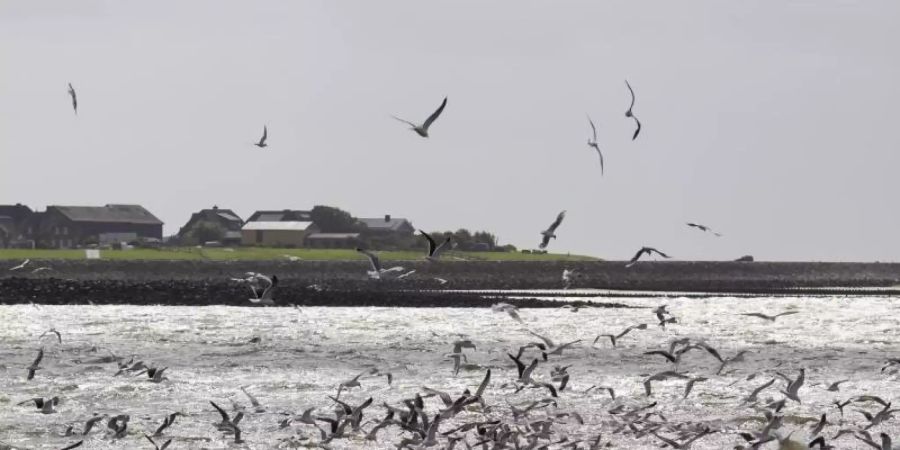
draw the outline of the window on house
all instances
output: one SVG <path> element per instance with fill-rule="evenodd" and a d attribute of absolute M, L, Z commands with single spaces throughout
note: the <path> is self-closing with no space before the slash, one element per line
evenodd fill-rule
<path fill-rule="evenodd" d="M 68 235 L 68 229 L 67 227 L 63 227 L 62 230 L 62 234 L 64 235 Z"/>

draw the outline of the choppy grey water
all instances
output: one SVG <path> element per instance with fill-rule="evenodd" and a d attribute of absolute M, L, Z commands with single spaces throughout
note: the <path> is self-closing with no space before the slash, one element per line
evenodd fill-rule
<path fill-rule="evenodd" d="M 544 389 L 525 389 L 518 393 L 502 385 L 516 380 L 516 369 L 506 354 L 535 339 L 526 328 L 560 342 L 581 339 L 582 343 L 538 366 L 535 377 L 549 382 L 552 366 L 570 365 L 571 382 L 558 398 L 558 406 L 533 410 L 519 425 L 567 411 L 579 411 L 585 424 L 557 417 L 553 438 L 592 439 L 600 432 L 618 448 L 659 448 L 660 442 L 652 436 L 611 435 L 621 419 L 608 411 L 620 404 L 630 408 L 658 401 L 656 409 L 671 422 L 703 422 L 721 430 L 694 443 L 694 449 L 726 449 L 745 442 L 735 432 L 759 428 L 761 413 L 741 400 L 778 371 L 794 378 L 799 368 L 806 368 L 806 383 L 800 391 L 802 403 L 788 402 L 783 432 L 798 442 L 808 442 L 810 425 L 825 411 L 830 422 L 823 434 L 830 438 L 841 428 L 863 427 L 867 422 L 858 409 L 877 411 L 870 403 L 846 407 L 843 419 L 831 402 L 870 393 L 891 400 L 900 393 L 896 374 L 880 371 L 888 357 L 900 356 L 900 307 L 893 298 L 739 298 L 673 299 L 639 298 L 621 300 L 628 305 L 654 307 L 663 302 L 679 322 L 661 329 L 649 309 L 522 309 L 523 325 L 503 314 L 484 309 L 344 308 L 273 308 L 122 306 L 0 306 L 0 442 L 19 448 L 57 449 L 83 438 L 61 436 L 69 424 L 79 433 L 84 421 L 97 413 L 131 415 L 128 435 L 114 441 L 103 425 L 84 438 L 86 449 L 152 448 L 141 433 L 152 434 L 167 413 L 185 412 L 164 435 L 174 440 L 170 449 L 250 448 L 256 449 L 316 446 L 321 436 L 314 426 L 298 423 L 280 429 L 281 420 L 314 405 L 323 416 L 335 408 L 327 396 L 336 394 L 338 384 L 373 366 L 394 375 L 390 386 L 384 377 L 362 377 L 361 386 L 342 393 L 341 399 L 355 405 L 372 396 L 375 402 L 366 412 L 366 420 L 383 418 L 382 401 L 398 406 L 426 385 L 457 395 L 467 388 L 474 391 L 489 367 L 494 375 L 485 396 L 490 411 L 473 408 L 440 425 L 442 433 L 463 422 L 499 418 L 514 424 L 509 404 L 520 406 L 548 396 Z M 650 374 L 674 368 L 661 357 L 643 355 L 684 336 L 709 343 L 726 357 L 748 349 L 745 361 L 734 364 L 736 371 L 716 376 L 718 362 L 705 352 L 688 352 L 676 368 L 692 376 L 705 376 L 687 399 L 683 399 L 684 380 L 654 382 L 652 398 L 645 397 L 642 381 Z M 92 362 L 111 353 L 167 368 L 168 380 L 155 384 L 142 377 L 114 376 L 117 364 Z M 212 425 L 220 419 L 209 400 L 232 409 L 232 400 L 247 408 L 242 425 L 244 444 L 235 444 Z M 377 442 L 365 441 L 363 431 L 328 443 L 333 448 L 393 448 L 405 433 L 391 426 L 379 434 Z M 457 339 L 472 339 L 478 350 L 467 350 L 469 364 L 456 377 L 446 356 Z M 49 415 L 16 403 L 38 396 L 62 398 L 57 412 Z M 648 329 L 632 331 L 613 348 L 606 337 L 592 344 L 599 333 L 616 333 L 634 323 L 649 323 Z M 788 309 L 800 312 L 771 322 L 736 315 L 745 312 L 779 313 Z M 25 371 L 41 345 L 47 353 L 34 380 L 25 381 Z M 784 381 L 759 395 L 759 404 L 781 399 Z M 869 448 L 848 435 L 835 442 L 839 449 Z M 897 419 L 892 419 L 868 431 L 897 434 Z M 241 385 L 258 398 L 265 411 L 251 409 Z M 614 387 L 617 400 L 598 390 L 585 391 L 594 384 Z M 62 345 L 52 336 L 38 337 L 52 326 L 63 334 Z M 437 398 L 427 398 L 426 406 L 433 415 L 442 406 Z M 837 393 L 826 391 L 827 384 L 849 378 Z M 748 374 L 765 370 L 760 376 L 746 382 Z"/>

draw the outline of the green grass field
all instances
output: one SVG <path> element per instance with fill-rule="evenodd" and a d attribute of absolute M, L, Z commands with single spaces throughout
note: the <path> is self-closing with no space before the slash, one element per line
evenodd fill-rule
<path fill-rule="evenodd" d="M 273 260 L 282 259 L 286 260 L 290 257 L 298 257 L 304 260 L 356 260 L 365 258 L 354 250 L 346 249 L 296 249 L 241 247 L 232 249 L 220 248 L 184 248 L 116 250 L 100 250 L 100 258 L 106 260 L 219 260 L 223 261 L 236 260 Z M 443 256 L 447 259 L 498 261 L 582 261 L 597 260 L 597 258 L 578 255 L 554 254 L 533 254 L 494 252 L 462 252 L 450 251 Z M 22 260 L 26 259 L 39 260 L 85 259 L 85 250 L 13 249 L 0 249 L 0 260 Z M 407 251 L 387 251 L 378 253 L 383 260 L 414 260 L 422 258 L 423 252 Z"/>

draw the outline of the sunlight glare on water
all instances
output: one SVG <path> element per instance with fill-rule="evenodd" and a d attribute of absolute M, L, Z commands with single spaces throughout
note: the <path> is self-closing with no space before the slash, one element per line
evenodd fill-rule
<path fill-rule="evenodd" d="M 779 372 L 793 378 L 801 367 L 806 369 L 806 382 L 799 392 L 803 403 L 788 402 L 783 432 L 799 442 L 808 442 L 810 425 L 825 411 L 831 424 L 823 434 L 830 438 L 838 429 L 866 425 L 858 409 L 874 410 L 867 404 L 846 407 L 843 420 L 832 402 L 864 394 L 878 395 L 890 401 L 900 390 L 896 374 L 881 369 L 888 358 L 900 356 L 900 310 L 891 298 L 631 298 L 621 302 L 645 308 L 527 309 L 519 311 L 526 325 L 488 309 L 432 308 L 276 308 L 120 306 L 0 306 L 0 429 L 0 442 L 25 448 L 57 449 L 83 438 L 61 436 L 69 424 L 79 434 L 85 420 L 97 413 L 131 415 L 128 436 L 114 441 L 102 425 L 85 438 L 85 449 L 148 448 L 141 433 L 153 434 L 166 413 L 185 412 L 164 435 L 174 440 L 171 448 L 294 448 L 319 443 L 319 430 L 298 422 L 280 429 L 281 420 L 315 405 L 317 414 L 330 416 L 338 384 L 372 367 L 394 374 L 391 386 L 383 376 L 361 377 L 361 386 L 342 393 L 340 398 L 355 406 L 371 396 L 375 399 L 363 420 L 383 418 L 382 402 L 398 406 L 425 386 L 446 391 L 455 397 L 465 389 L 475 390 L 489 367 L 494 373 L 485 397 L 491 411 L 468 410 L 441 425 L 442 432 L 468 421 L 498 418 L 513 422 L 508 404 L 520 406 L 548 396 L 544 389 L 524 389 L 518 394 L 503 385 L 517 379 L 515 364 L 505 354 L 538 339 L 525 331 L 526 327 L 559 343 L 580 339 L 580 343 L 537 367 L 534 377 L 549 382 L 552 366 L 570 365 L 571 382 L 554 407 L 532 411 L 529 421 L 567 411 L 579 411 L 586 424 L 560 419 L 554 430 L 572 440 L 593 438 L 600 431 L 619 448 L 659 448 L 656 438 L 610 434 L 618 426 L 609 410 L 620 403 L 630 408 L 658 401 L 657 410 L 671 422 L 703 422 L 721 430 L 694 443 L 694 449 L 722 449 L 745 443 L 735 432 L 757 430 L 761 414 L 741 399 Z M 645 396 L 642 382 L 648 375 L 675 368 L 661 357 L 642 353 L 665 348 L 671 340 L 686 337 L 707 342 L 726 358 L 747 349 L 746 359 L 716 376 L 719 363 L 704 351 L 687 352 L 676 368 L 683 373 L 710 378 L 683 400 L 684 380 L 654 382 L 652 399 Z M 111 353 L 168 369 L 166 382 L 154 384 L 145 377 L 114 376 L 116 364 L 97 361 Z M 209 400 L 232 411 L 232 400 L 244 407 L 243 444 L 235 444 L 212 425 L 220 419 Z M 392 448 L 405 435 L 398 427 L 387 427 L 375 442 L 364 440 L 364 431 L 330 442 L 331 448 Z M 468 364 L 454 377 L 452 361 L 444 357 L 458 339 L 472 339 L 478 349 L 467 349 Z M 56 414 L 41 414 L 35 407 L 15 404 L 38 396 L 62 398 Z M 679 323 L 659 328 L 650 308 L 665 303 Z M 606 337 L 592 344 L 597 334 L 614 334 L 637 323 L 648 323 L 648 329 L 631 331 L 613 348 Z M 790 310 L 799 312 L 773 322 L 737 315 L 746 312 L 777 313 Z M 46 354 L 34 380 L 25 381 L 25 371 L 42 345 Z M 759 394 L 760 405 L 783 397 L 784 381 Z M 847 449 L 867 448 L 862 442 L 846 435 L 836 444 Z M 243 386 L 259 399 L 265 411 L 255 411 L 239 388 Z M 868 430 L 897 434 L 895 419 Z M 584 391 L 594 384 L 614 387 L 617 400 L 598 390 Z M 444 406 L 434 397 L 425 401 L 431 415 Z M 59 345 L 55 336 L 38 337 L 52 326 L 63 334 Z M 848 378 L 837 393 L 826 391 L 827 384 Z M 746 382 L 747 375 L 764 369 L 768 372 Z M 540 355 L 529 350 L 523 361 Z"/>

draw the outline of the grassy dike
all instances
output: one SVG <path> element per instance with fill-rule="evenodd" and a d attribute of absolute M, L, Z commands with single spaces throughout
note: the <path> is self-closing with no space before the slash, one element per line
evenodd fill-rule
<path fill-rule="evenodd" d="M 211 248 L 178 247 L 174 248 L 118 250 L 100 250 L 100 260 L 141 261 L 186 260 L 236 261 L 263 261 L 290 260 L 296 258 L 312 261 L 341 261 L 364 260 L 364 256 L 351 249 L 314 249 L 243 247 L 231 248 Z M 445 259 L 452 260 L 491 261 L 597 261 L 597 258 L 579 255 L 555 254 L 531 254 L 515 252 L 458 252 L 452 251 L 445 254 Z M 26 249 L 0 249 L 0 260 L 82 260 L 87 258 L 84 250 Z M 406 251 L 387 251 L 378 253 L 381 259 L 387 261 L 406 261 L 420 259 L 424 256 L 422 252 Z"/>

